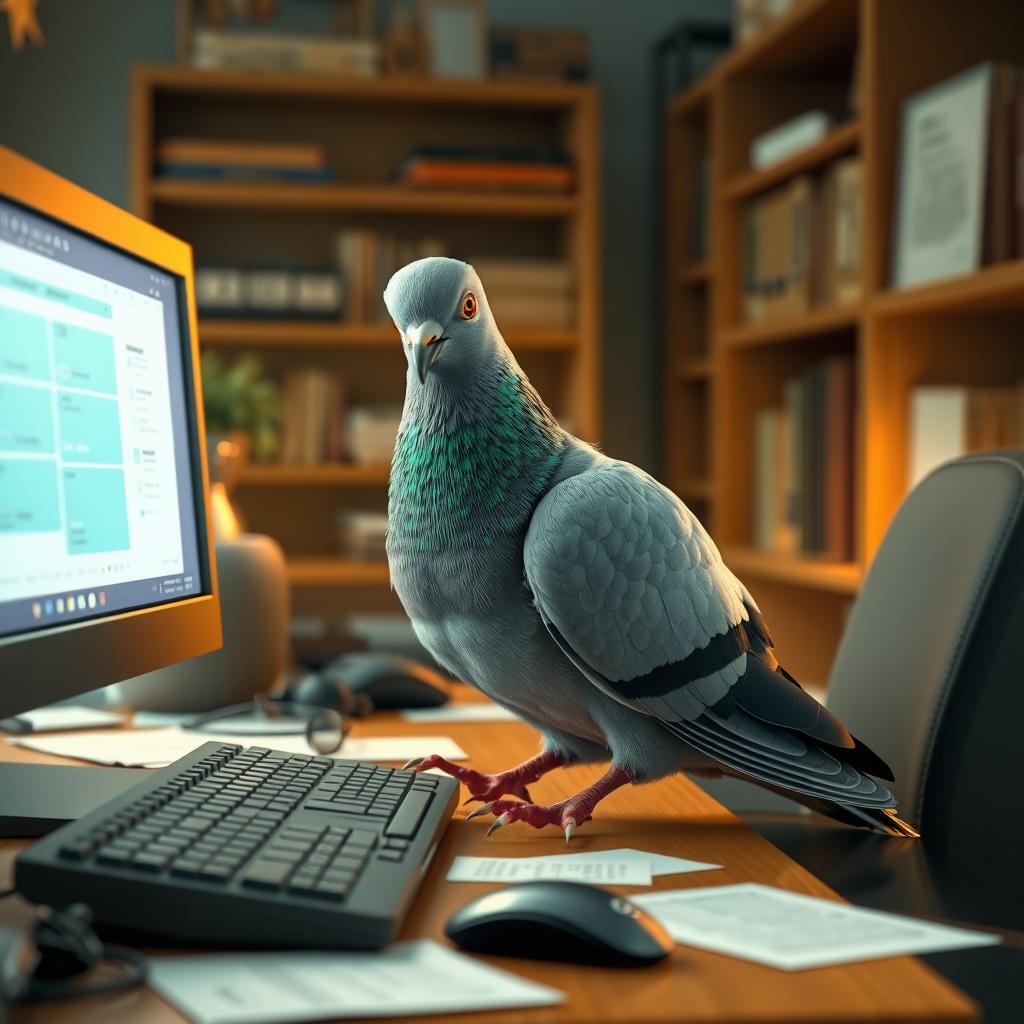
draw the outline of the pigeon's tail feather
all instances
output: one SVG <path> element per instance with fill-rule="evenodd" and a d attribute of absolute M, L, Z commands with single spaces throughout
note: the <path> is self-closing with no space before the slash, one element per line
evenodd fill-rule
<path fill-rule="evenodd" d="M 835 748 L 817 743 L 804 733 L 774 725 L 752 716 L 738 706 L 725 718 L 711 711 L 692 721 L 665 723 L 666 728 L 699 752 L 721 764 L 726 772 L 768 788 L 829 816 L 850 824 L 865 826 L 893 835 L 915 836 L 915 830 L 897 817 L 895 798 L 890 791 L 854 766 Z"/>

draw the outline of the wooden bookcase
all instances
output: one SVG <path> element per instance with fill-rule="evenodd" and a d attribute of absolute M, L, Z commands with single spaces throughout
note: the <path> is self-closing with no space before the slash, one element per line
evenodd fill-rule
<path fill-rule="evenodd" d="M 1024 376 L 1024 260 L 989 266 L 971 275 L 899 292 L 889 287 L 902 105 L 907 96 L 985 60 L 1024 62 L 1024 5 L 988 0 L 799 0 L 790 12 L 749 43 L 731 52 L 709 75 L 674 100 L 666 111 L 665 392 L 665 479 L 709 526 L 729 566 L 746 582 L 768 617 L 784 663 L 800 679 L 825 684 L 851 602 L 881 538 L 907 490 L 908 391 L 919 381 L 997 385 Z M 772 553 L 754 548 L 754 422 L 759 409 L 780 405 L 784 380 L 835 352 L 854 356 L 858 389 L 853 500 L 855 555 L 850 563 Z M 818 172 L 850 152 L 862 157 L 861 302 L 851 307 L 817 309 L 797 318 L 749 326 L 742 323 L 743 213 L 746 201 L 802 172 Z M 856 115 L 819 144 L 763 171 L 751 171 L 747 154 L 753 136 L 828 99 L 847 95 L 857 69 Z M 693 175 L 701 154 L 710 156 L 709 258 L 696 266 L 687 260 L 694 202 Z"/>
<path fill-rule="evenodd" d="M 426 234 L 444 239 L 452 256 L 568 258 L 574 268 L 577 288 L 576 324 L 572 329 L 514 329 L 503 332 L 513 352 L 552 408 L 588 440 L 600 440 L 598 307 L 600 254 L 598 109 L 595 89 L 587 84 L 334 77 L 316 75 L 202 70 L 181 66 L 138 66 L 133 73 L 130 182 L 134 211 L 194 245 L 197 265 L 324 267 L 335 265 L 334 237 L 345 227 L 370 227 L 412 237 Z M 339 509 L 385 509 L 389 466 L 253 464 L 243 473 L 236 498 L 249 528 L 278 538 L 287 556 L 296 615 L 397 610 L 386 564 L 352 561 L 337 554 L 335 518 Z M 406 366 L 396 331 L 387 323 L 200 320 L 200 345 L 230 352 L 257 351 L 268 373 L 280 379 L 292 367 L 324 367 L 345 379 L 348 404 L 402 404 Z M 577 186 L 568 194 L 412 190 L 392 182 L 401 159 L 417 145 L 561 147 L 575 166 Z M 320 143 L 339 179 L 330 185 L 164 180 L 153 176 L 155 144 L 170 136 Z"/>

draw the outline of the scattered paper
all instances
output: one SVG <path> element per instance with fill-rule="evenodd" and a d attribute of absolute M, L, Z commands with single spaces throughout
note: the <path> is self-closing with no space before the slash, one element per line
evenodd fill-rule
<path fill-rule="evenodd" d="M 485 964 L 430 940 L 417 940 L 372 953 L 324 953 L 320 952 L 217 954 L 151 960 L 150 984 L 196 1024 L 262 1024 L 342 1018 L 387 1017 L 402 1019 L 412 1015 L 550 1006 L 566 1001 L 563 993 Z"/>
<path fill-rule="evenodd" d="M 596 884 L 651 886 L 651 866 L 644 860 L 612 860 L 590 859 L 580 855 L 566 855 L 562 857 L 535 857 L 513 858 L 456 856 L 446 877 L 449 881 L 506 883 L 551 880 Z"/>
<path fill-rule="evenodd" d="M 498 704 L 481 702 L 480 703 L 450 704 L 434 708 L 406 709 L 401 712 L 402 718 L 410 722 L 427 723 L 470 723 L 516 721 L 516 717 L 512 712 Z"/>
<path fill-rule="evenodd" d="M 280 736 L 240 735 L 184 730 L 172 727 L 163 729 L 94 731 L 82 734 L 60 734 L 43 737 L 18 737 L 7 742 L 46 753 L 108 765 L 131 767 L 162 767 L 172 763 L 200 745 L 209 741 L 271 747 L 289 753 L 312 753 L 303 736 Z M 469 755 L 449 737 L 433 736 L 410 736 L 406 737 L 382 737 L 348 738 L 340 751 L 333 756 L 346 759 L 380 762 L 403 762 L 413 757 L 436 753 L 450 760 L 465 760 Z"/>
<path fill-rule="evenodd" d="M 636 861 L 648 864 L 652 876 L 720 869 L 722 865 L 696 861 L 628 848 L 606 850 L 588 851 L 578 853 L 549 855 L 535 858 L 537 860 L 558 861 L 567 859 L 624 862 Z"/>
<path fill-rule="evenodd" d="M 110 726 L 119 724 L 121 720 L 120 716 L 114 713 L 86 706 L 68 706 L 45 706 L 13 717 L 28 722 L 33 732 L 92 728 Z"/>
<path fill-rule="evenodd" d="M 645 894 L 630 898 L 658 919 L 677 942 L 772 966 L 784 970 L 795 970 L 895 956 L 987 945 L 1001 942 L 998 935 L 976 932 L 840 903 L 753 883 Z"/>

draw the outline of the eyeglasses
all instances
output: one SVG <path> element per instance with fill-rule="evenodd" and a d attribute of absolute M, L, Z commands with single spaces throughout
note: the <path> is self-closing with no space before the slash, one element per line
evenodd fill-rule
<path fill-rule="evenodd" d="M 276 735 L 304 735 L 307 744 L 314 753 L 330 756 L 340 751 L 351 729 L 351 721 L 334 709 L 277 700 L 258 694 L 250 701 L 215 710 L 189 721 L 183 728 L 203 732 L 214 723 L 231 723 L 232 718 L 240 720 L 234 724 L 240 734 L 246 731 L 240 727 L 245 719 L 251 722 L 257 730 L 269 737 Z"/>

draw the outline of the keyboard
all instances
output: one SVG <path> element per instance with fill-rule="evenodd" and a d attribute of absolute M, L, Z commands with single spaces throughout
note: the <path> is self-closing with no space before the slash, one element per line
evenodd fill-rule
<path fill-rule="evenodd" d="M 76 902 L 87 902 L 99 922 L 189 944 L 355 949 L 377 949 L 393 941 L 457 803 L 458 784 L 450 778 L 361 762 L 210 742 L 101 807 L 43 838 L 17 856 L 14 887 L 28 900 L 60 908 Z"/>

